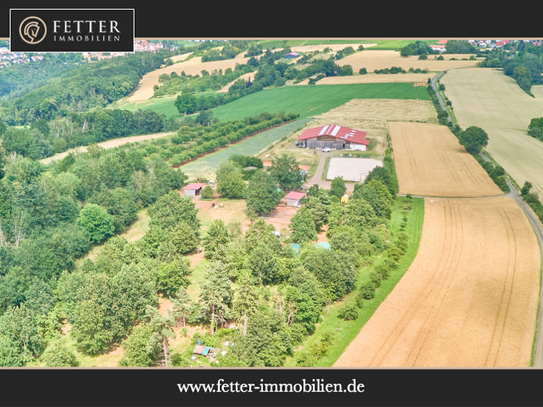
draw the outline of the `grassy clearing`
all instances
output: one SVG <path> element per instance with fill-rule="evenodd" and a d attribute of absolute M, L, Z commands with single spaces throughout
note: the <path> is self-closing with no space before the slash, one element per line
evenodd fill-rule
<path fill-rule="evenodd" d="M 424 215 L 424 200 L 420 198 L 413 198 L 412 208 L 409 214 L 405 232 L 409 237 L 409 245 L 406 253 L 402 258 L 397 269 L 391 274 L 388 280 L 383 281 L 380 287 L 375 291 L 375 297 L 371 300 L 366 300 L 357 320 L 353 321 L 344 321 L 338 317 L 340 309 L 344 304 L 351 304 L 355 302 L 356 290 L 329 308 L 329 312 L 324 314 L 324 320 L 318 327 L 315 333 L 301 344 L 305 348 L 318 341 L 328 332 L 334 335 L 333 341 L 326 355 L 319 360 L 315 367 L 329 367 L 333 365 L 358 334 L 362 328 L 408 270 L 418 251 L 422 230 Z M 399 197 L 395 203 L 390 223 L 392 231 L 395 233 L 399 231 L 403 216 L 402 208 L 404 199 Z M 372 267 L 365 267 L 360 271 L 357 283 L 357 289 L 362 285 L 370 281 L 368 275 Z M 285 363 L 286 368 L 296 366 L 296 361 L 294 357 L 288 357 Z"/>
<path fill-rule="evenodd" d="M 139 211 L 137 220 L 132 223 L 128 228 L 118 235 L 123 237 L 130 242 L 136 241 L 140 239 L 149 231 L 150 227 L 149 225 L 151 220 L 148 214 L 146 209 Z"/>
<path fill-rule="evenodd" d="M 267 147 L 293 132 L 304 125 L 311 120 L 306 118 L 302 120 L 298 120 L 270 130 L 261 133 L 213 153 L 194 161 L 180 167 L 181 171 L 190 176 L 196 175 L 209 176 L 213 175 L 221 162 L 227 160 L 231 155 L 238 154 L 253 156 L 259 153 Z"/>
<path fill-rule="evenodd" d="M 176 95 L 167 97 L 152 99 L 148 101 L 144 102 L 133 102 L 124 104 L 118 108 L 120 108 L 134 112 L 138 110 L 151 110 L 155 112 L 165 114 L 168 119 L 172 118 L 179 117 L 179 112 L 174 104 L 177 97 Z M 115 107 L 115 105 L 111 105 L 111 108 Z"/>
<path fill-rule="evenodd" d="M 321 114 L 339 106 L 353 99 L 402 99 L 407 100 L 411 99 L 430 100 L 426 87 L 414 87 L 412 83 L 367 83 L 365 84 L 314 86 L 294 86 L 265 90 L 255 93 L 214 109 L 214 116 L 222 121 L 244 119 L 245 117 L 257 115 L 264 112 L 275 113 L 282 111 L 289 113 L 299 113 L 301 119 Z"/>

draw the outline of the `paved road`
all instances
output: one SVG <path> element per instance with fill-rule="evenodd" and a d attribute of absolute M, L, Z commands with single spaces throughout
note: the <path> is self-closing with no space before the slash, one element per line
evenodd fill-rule
<path fill-rule="evenodd" d="M 439 93 L 436 86 L 437 79 L 438 79 L 446 72 L 444 71 L 442 72 L 441 72 L 433 78 L 432 77 L 431 83 L 433 88 L 436 93 L 439 103 L 443 110 L 447 112 L 449 122 L 452 122 L 451 118 Z"/>

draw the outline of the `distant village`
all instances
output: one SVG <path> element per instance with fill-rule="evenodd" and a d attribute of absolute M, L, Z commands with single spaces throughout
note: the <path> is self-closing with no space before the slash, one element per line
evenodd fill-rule
<path fill-rule="evenodd" d="M 27 53 L 15 52 L 13 53 L 9 51 L 9 46 L 5 47 L 0 47 L 0 68 L 12 64 L 24 64 L 45 59 L 44 58 L 43 53 L 36 53 L 29 57 Z M 153 43 L 146 40 L 135 40 L 134 52 L 138 52 L 149 51 L 154 52 L 165 47 L 162 43 Z M 95 52 L 91 53 L 83 51 L 82 56 L 89 60 L 99 60 L 126 55 L 126 52 L 115 52 L 107 53 Z"/>
<path fill-rule="evenodd" d="M 0 68 L 12 64 L 23 64 L 43 60 L 44 56 L 39 53 L 29 56 L 25 53 L 16 52 L 11 54 L 8 47 L 0 47 Z M 501 47 L 509 43 L 515 43 L 521 41 L 534 45 L 539 46 L 543 45 L 543 40 L 479 40 L 471 39 L 467 41 L 478 48 L 488 48 L 492 49 Z M 140 52 L 147 51 L 154 52 L 165 47 L 162 43 L 156 43 L 145 40 L 135 40 L 134 52 Z M 96 52 L 92 53 L 86 52 L 82 52 L 83 57 L 90 61 L 104 59 L 126 55 L 126 52 L 118 52 L 106 53 Z M 435 51 L 441 52 L 445 51 L 447 40 L 441 40 L 435 45 L 429 46 Z M 211 40 L 189 40 L 195 42 L 205 42 Z"/>

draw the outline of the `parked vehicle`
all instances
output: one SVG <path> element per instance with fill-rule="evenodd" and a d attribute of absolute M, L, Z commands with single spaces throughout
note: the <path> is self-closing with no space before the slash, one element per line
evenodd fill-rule
<path fill-rule="evenodd" d="M 331 148 L 327 147 L 323 147 L 325 148 L 322 148 L 322 152 L 331 152 Z"/>

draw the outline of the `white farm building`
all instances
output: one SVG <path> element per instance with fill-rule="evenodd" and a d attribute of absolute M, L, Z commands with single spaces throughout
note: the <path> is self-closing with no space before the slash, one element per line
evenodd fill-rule
<path fill-rule="evenodd" d="M 333 149 L 344 150 L 342 149 L 366 151 L 370 141 L 365 138 L 368 133 L 333 124 L 331 124 L 305 130 L 298 138 L 298 141 L 305 141 L 307 148 L 314 149 L 323 148 L 327 147 Z"/>

